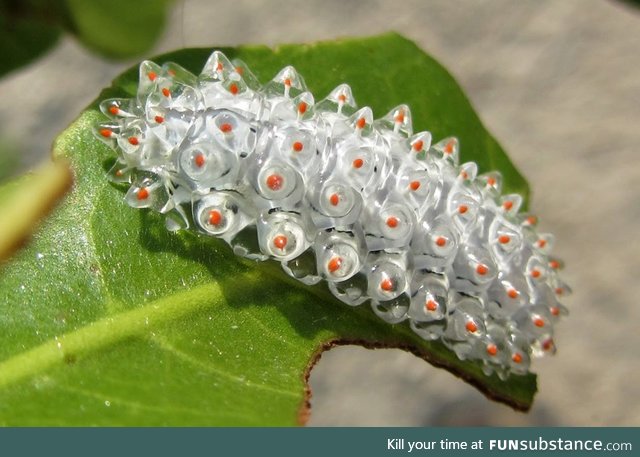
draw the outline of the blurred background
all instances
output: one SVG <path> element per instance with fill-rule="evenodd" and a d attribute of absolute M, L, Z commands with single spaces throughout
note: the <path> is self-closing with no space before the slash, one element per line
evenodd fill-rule
<path fill-rule="evenodd" d="M 447 67 L 466 92 L 484 122 L 528 180 L 533 191 L 531 209 L 541 217 L 541 230 L 556 233 L 556 253 L 568 263 L 563 276 L 575 291 L 565 302 L 572 314 L 558 327 L 558 356 L 535 362 L 534 369 L 539 375 L 539 392 L 530 414 L 518 413 L 488 400 L 470 386 L 402 351 L 342 347 L 326 352 L 310 376 L 313 393 L 310 425 L 556 425 L 575 426 L 606 425 L 640 426 L 640 158 L 640 9 L 625 2 L 598 0 L 493 0 L 489 1 L 411 0 L 325 0 L 321 1 L 178 0 L 162 37 L 149 55 L 184 47 L 302 42 L 368 35 L 394 30 L 404 34 Z M 22 166 L 28 168 L 47 156 L 52 141 L 113 78 L 138 59 L 114 63 L 92 54 L 68 36 L 43 57 L 0 80 L 0 142 L 20 152 Z"/>

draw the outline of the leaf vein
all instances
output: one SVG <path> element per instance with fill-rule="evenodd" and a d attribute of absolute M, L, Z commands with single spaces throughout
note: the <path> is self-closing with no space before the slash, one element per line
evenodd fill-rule
<path fill-rule="evenodd" d="M 258 389 L 281 395 L 292 397 L 299 397 L 299 393 L 289 390 L 284 390 L 271 385 L 257 383 L 215 367 L 213 364 L 205 363 L 175 347 L 165 339 L 156 335 L 150 338 L 156 343 L 158 347 L 170 353 L 180 359 L 198 368 L 225 378 L 229 380 L 254 389 Z M 247 385 L 248 381 L 252 384 Z"/>

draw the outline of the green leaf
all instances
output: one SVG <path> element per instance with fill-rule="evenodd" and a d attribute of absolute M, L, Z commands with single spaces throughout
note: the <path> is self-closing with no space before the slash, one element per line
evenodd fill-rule
<path fill-rule="evenodd" d="M 160 35 L 164 27 L 168 8 L 172 0 L 65 0 L 72 28 L 71 29 L 84 44 L 96 51 L 107 56 L 119 58 L 138 55 L 148 50 Z"/>
<path fill-rule="evenodd" d="M 107 183 L 106 172 L 114 153 L 93 137 L 90 128 L 103 118 L 94 104 L 56 141 L 54 154 L 69 159 L 76 176 L 76 187 L 27 248 L 0 271 L 0 425 L 291 425 L 304 420 L 308 411 L 305 380 L 319 353 L 330 345 L 352 343 L 372 347 L 400 347 L 458 375 L 495 399 L 524 410 L 530 407 L 536 388 L 535 375 L 513 376 L 505 382 L 483 375 L 478 364 L 460 361 L 440 343 L 423 341 L 405 325 L 390 326 L 377 318 L 367 306 L 352 308 L 335 301 L 323 285 L 308 288 L 288 278 L 274 262 L 250 263 L 238 259 L 221 241 L 188 233 L 168 233 L 159 215 L 129 208 L 123 201 L 123 190 Z M 527 194 L 527 186 L 495 140 L 487 133 L 456 83 L 441 66 L 405 38 L 392 34 L 364 39 L 272 48 L 250 47 L 223 50 L 228 56 L 242 58 L 264 83 L 286 64 L 292 64 L 303 74 L 313 93 L 320 97 L 340 82 L 350 83 L 361 106 L 370 105 L 379 116 L 401 102 L 410 102 L 416 130 L 429 129 L 436 139 L 455 133 L 461 140 L 463 160 L 477 160 L 482 171 L 499 168 L 504 174 L 506 189 Z M 188 49 L 153 59 L 160 62 L 172 60 L 198 73 L 212 49 Z M 130 96 L 135 92 L 137 69 L 131 68 L 98 97 Z"/>
<path fill-rule="evenodd" d="M 11 144 L 7 144 L 4 139 L 0 136 L 0 185 L 13 176 L 17 175 L 20 165 L 20 157 L 18 151 Z"/>
<path fill-rule="evenodd" d="M 58 1 L 50 2 L 43 0 L 25 0 L 21 1 L 9 0 L 0 0 L 0 57 L 0 77 L 13 70 L 27 64 L 46 52 L 56 43 L 62 29 L 59 24 L 60 10 Z"/>
<path fill-rule="evenodd" d="M 53 47 L 64 30 L 71 32 L 87 47 L 107 57 L 124 58 L 139 55 L 149 50 L 163 32 L 171 0 L 0 0 L 0 76 L 31 62 Z"/>

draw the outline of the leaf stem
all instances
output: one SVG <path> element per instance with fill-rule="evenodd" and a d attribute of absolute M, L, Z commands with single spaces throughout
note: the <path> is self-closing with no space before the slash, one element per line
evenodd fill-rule
<path fill-rule="evenodd" d="M 72 178 L 67 162 L 62 161 L 44 164 L 35 173 L 24 176 L 4 187 L 3 199 L 0 203 L 0 212 L 3 216 L 0 220 L 0 261 L 9 256 L 31 232 L 39 219 L 51 209 L 55 203 L 66 191 L 71 186 Z"/>

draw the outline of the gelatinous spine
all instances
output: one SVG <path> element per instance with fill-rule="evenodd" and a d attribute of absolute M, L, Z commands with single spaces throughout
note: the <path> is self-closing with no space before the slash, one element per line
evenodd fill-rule
<path fill-rule="evenodd" d="M 559 261 L 550 257 L 553 236 L 536 232 L 536 217 L 519 212 L 523 199 L 518 195 L 501 195 L 501 176 L 496 171 L 479 175 L 476 163 L 459 163 L 459 141 L 451 136 L 433 144 L 430 132 L 413 133 L 409 106 L 400 105 L 376 121 L 369 107 L 358 109 L 349 86 L 342 84 L 317 104 L 294 67 L 286 67 L 263 87 L 242 61 L 229 61 L 221 52 L 213 52 L 198 77 L 172 62 L 160 66 L 147 60 L 140 65 L 140 82 L 136 99 L 107 99 L 99 106 L 109 120 L 95 127 L 96 136 L 117 151 L 119 157 L 109 175 L 113 181 L 132 184 L 124 199 L 134 208 L 150 208 L 167 215 L 168 230 L 189 229 L 227 241 L 238 255 L 260 260 L 276 259 L 286 273 L 308 285 L 324 280 L 332 293 L 343 302 L 354 307 L 368 302 L 380 318 L 394 325 L 408 319 L 410 327 L 425 340 L 440 340 L 462 359 L 481 360 L 486 373 L 496 372 L 500 377 L 528 372 L 531 357 L 554 351 L 553 325 L 567 311 L 558 299 L 571 291 L 558 275 Z"/>

